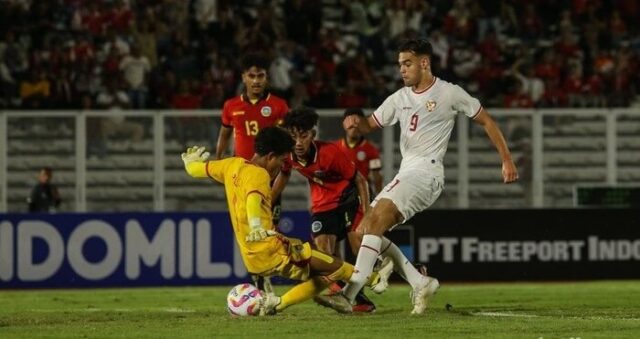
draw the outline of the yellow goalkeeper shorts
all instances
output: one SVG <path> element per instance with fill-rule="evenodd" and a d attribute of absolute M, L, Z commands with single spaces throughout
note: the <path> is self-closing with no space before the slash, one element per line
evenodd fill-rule
<path fill-rule="evenodd" d="M 278 276 L 294 280 L 305 281 L 310 278 L 310 265 L 309 263 L 312 251 L 311 246 L 308 242 L 304 242 L 295 238 L 290 238 L 282 236 L 277 236 L 286 250 L 280 253 L 286 253 L 281 256 L 281 261 L 279 265 L 268 271 L 262 273 L 259 275 L 268 276 Z"/>

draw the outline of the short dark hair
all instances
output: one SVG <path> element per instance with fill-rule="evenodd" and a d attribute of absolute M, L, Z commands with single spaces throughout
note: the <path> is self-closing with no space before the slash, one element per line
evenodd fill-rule
<path fill-rule="evenodd" d="M 270 65 L 269 61 L 266 57 L 261 54 L 255 53 L 251 53 L 244 56 L 241 61 L 241 71 L 244 72 L 248 71 L 251 68 L 255 66 L 256 68 L 261 69 L 268 70 Z"/>
<path fill-rule="evenodd" d="M 254 150 L 258 155 L 263 156 L 272 152 L 278 156 L 289 153 L 295 144 L 290 134 L 285 130 L 279 127 L 271 126 L 272 127 L 267 127 L 260 130 L 255 139 Z"/>
<path fill-rule="evenodd" d="M 357 108 L 353 107 L 351 108 L 349 108 L 345 109 L 343 116 L 344 117 L 355 115 L 362 117 L 365 117 L 364 112 L 361 108 Z"/>
<path fill-rule="evenodd" d="M 302 131 L 308 131 L 314 128 L 317 124 L 319 116 L 314 109 L 307 107 L 299 107 L 292 110 L 285 116 L 283 126 L 288 129 L 296 129 Z"/>
<path fill-rule="evenodd" d="M 426 55 L 430 58 L 433 54 L 432 44 L 425 38 L 415 38 L 413 39 L 408 39 L 401 42 L 398 48 L 398 52 L 412 52 L 418 55 Z"/>
<path fill-rule="evenodd" d="M 52 172 L 53 171 L 51 167 L 47 166 L 40 168 L 40 171 L 44 171 L 47 175 L 51 176 Z"/>

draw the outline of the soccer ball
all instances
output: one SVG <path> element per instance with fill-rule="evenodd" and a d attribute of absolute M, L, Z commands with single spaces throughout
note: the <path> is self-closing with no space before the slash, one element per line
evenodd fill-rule
<path fill-rule="evenodd" d="M 232 288 L 228 294 L 227 299 L 228 310 L 232 315 L 239 316 L 250 316 L 257 315 L 259 311 L 259 305 L 262 298 L 262 294 L 260 290 L 253 285 L 248 283 L 240 284 Z"/>

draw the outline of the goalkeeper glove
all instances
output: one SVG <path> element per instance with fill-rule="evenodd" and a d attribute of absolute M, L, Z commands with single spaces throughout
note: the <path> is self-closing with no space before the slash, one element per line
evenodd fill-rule
<path fill-rule="evenodd" d="M 266 230 L 262 228 L 262 224 L 260 218 L 256 217 L 257 218 L 250 218 L 249 223 L 250 227 L 250 231 L 248 235 L 246 237 L 246 241 L 248 242 L 259 241 L 263 240 L 269 236 L 269 235 Z"/>
<path fill-rule="evenodd" d="M 186 152 L 181 154 L 182 159 L 186 169 L 190 163 L 199 162 L 204 162 L 208 160 L 210 153 L 205 151 L 205 147 L 194 146 L 188 148 Z"/>

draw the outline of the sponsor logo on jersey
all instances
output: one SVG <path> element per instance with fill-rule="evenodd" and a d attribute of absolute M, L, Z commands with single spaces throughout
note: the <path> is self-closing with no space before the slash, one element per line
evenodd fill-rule
<path fill-rule="evenodd" d="M 321 221 L 314 221 L 311 226 L 313 232 L 317 233 L 318 232 L 322 229 L 322 225 L 323 226 Z"/>
<path fill-rule="evenodd" d="M 429 112 L 432 112 L 436 107 L 436 102 L 433 100 L 428 100 L 426 103 L 426 107 Z"/>
<path fill-rule="evenodd" d="M 358 151 L 356 155 L 356 156 L 359 161 L 364 161 L 366 158 L 366 153 L 363 151 Z"/>
<path fill-rule="evenodd" d="M 263 107 L 262 107 L 260 112 L 263 117 L 269 117 L 271 115 L 272 111 L 271 107 L 269 106 L 265 106 Z"/>
<path fill-rule="evenodd" d="M 232 116 L 244 115 L 246 113 L 243 111 L 234 111 L 233 113 L 232 111 Z"/>

